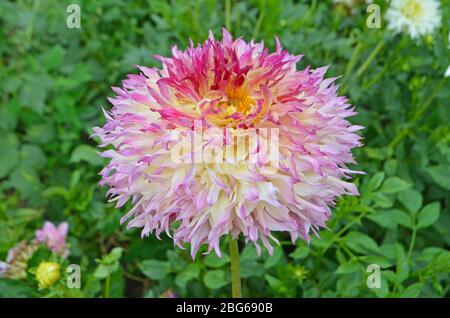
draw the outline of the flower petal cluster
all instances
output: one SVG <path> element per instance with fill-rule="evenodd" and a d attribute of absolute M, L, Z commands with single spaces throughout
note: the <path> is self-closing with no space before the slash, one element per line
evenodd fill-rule
<path fill-rule="evenodd" d="M 66 244 L 66 236 L 68 232 L 68 222 L 63 222 L 56 226 L 52 223 L 48 221 L 44 223 L 43 228 L 36 231 L 36 242 L 45 244 L 50 250 L 64 257 L 68 256 L 69 250 Z"/>
<path fill-rule="evenodd" d="M 109 99 L 113 106 L 110 111 L 104 111 L 106 122 L 105 126 L 94 128 L 94 135 L 101 139 L 101 147 L 109 147 L 101 155 L 111 160 L 101 172 L 101 184 L 109 187 L 107 195 L 120 207 L 131 200 L 132 208 L 122 219 L 130 227 L 142 228 L 142 237 L 154 232 L 158 238 L 163 231 L 182 249 L 189 242 L 193 258 L 203 243 L 220 255 L 220 238 L 230 233 L 234 237 L 243 234 L 247 242 L 253 242 L 260 252 L 260 242 L 271 252 L 272 248 L 270 240 L 277 241 L 272 232 L 280 231 L 289 232 L 293 242 L 299 238 L 309 241 L 311 232 L 317 234 L 320 228 L 325 227 L 337 198 L 343 195 L 359 195 L 356 186 L 348 180 L 354 172 L 346 166 L 355 163 L 351 152 L 353 148 L 361 146 L 360 136 L 355 132 L 363 128 L 349 122 L 347 118 L 357 114 L 346 98 L 338 96 L 334 78 L 323 78 L 328 67 L 297 69 L 296 65 L 302 58 L 284 50 L 277 38 L 275 51 L 271 54 L 263 43 L 247 42 L 241 38 L 235 39 L 224 29 L 222 41 L 216 40 L 212 34 L 202 45 L 191 44 L 184 52 L 173 46 L 171 57 L 157 57 L 162 63 L 162 69 L 139 66 L 140 75 L 130 74 L 121 87 L 114 87 L 115 97 Z M 212 129 L 240 134 L 252 130 L 277 132 L 277 165 L 273 165 L 273 153 L 266 151 L 272 134 L 262 135 L 255 146 L 245 147 L 242 160 L 236 161 L 173 161 L 173 149 L 190 138 L 203 137 L 185 157 L 198 158 L 211 146 L 235 153 L 237 145 L 225 134 L 200 135 L 194 126 L 199 122 L 203 130 Z M 255 152 L 257 158 L 253 163 L 246 160 Z"/>
<path fill-rule="evenodd" d="M 442 18 L 440 10 L 440 5 L 438 0 L 392 0 L 389 8 L 386 13 L 386 19 L 388 22 L 388 28 L 397 33 L 406 32 L 413 40 L 433 33 L 440 27 Z"/>

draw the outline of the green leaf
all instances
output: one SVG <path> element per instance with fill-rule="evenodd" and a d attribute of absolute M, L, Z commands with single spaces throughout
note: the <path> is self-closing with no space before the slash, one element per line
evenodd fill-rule
<path fill-rule="evenodd" d="M 393 193 L 395 193 L 403 191 L 411 187 L 411 184 L 395 176 L 394 177 L 390 177 L 386 179 L 381 188 L 381 192 L 388 193 L 388 194 Z"/>
<path fill-rule="evenodd" d="M 205 257 L 204 261 L 205 265 L 214 268 L 219 268 L 229 263 L 230 262 L 230 258 L 229 257 L 226 253 L 222 253 L 222 257 L 218 257 L 215 253 L 210 253 L 209 255 Z"/>
<path fill-rule="evenodd" d="M 401 284 L 402 282 L 408 278 L 409 272 L 410 271 L 408 263 L 406 260 L 406 256 L 404 248 L 401 244 L 397 243 L 396 246 L 396 277 L 395 277 L 397 284 Z"/>
<path fill-rule="evenodd" d="M 15 224 L 27 223 L 39 218 L 43 215 L 42 214 L 41 212 L 37 210 L 29 208 L 18 208 L 20 209 L 8 211 L 8 215 L 10 216 L 14 223 Z"/>
<path fill-rule="evenodd" d="M 367 264 L 375 264 L 381 266 L 379 267 L 384 269 L 393 266 L 393 262 L 383 256 L 372 255 L 369 255 L 365 256 L 359 257 L 359 261 L 360 260 Z"/>
<path fill-rule="evenodd" d="M 393 213 L 394 215 L 397 223 L 405 227 L 412 229 L 414 226 L 414 222 L 412 216 L 408 213 L 397 209 L 393 211 Z"/>
<path fill-rule="evenodd" d="M 310 249 L 310 248 L 306 246 L 298 246 L 295 251 L 288 255 L 292 258 L 295 259 L 302 259 L 309 255 Z"/>
<path fill-rule="evenodd" d="M 163 279 L 166 275 L 170 273 L 171 271 L 170 263 L 166 261 L 152 260 L 143 260 L 139 265 L 140 270 L 148 277 L 154 280 L 159 280 Z"/>
<path fill-rule="evenodd" d="M 372 192 L 378 189 L 381 185 L 384 179 L 385 175 L 385 173 L 383 172 L 378 172 L 371 178 L 367 186 L 366 192 Z"/>
<path fill-rule="evenodd" d="M 40 114 L 42 114 L 45 106 L 45 101 L 49 90 L 52 85 L 52 80 L 50 76 L 45 73 L 41 73 L 35 74 L 27 73 L 25 76 L 25 80 L 20 91 L 19 96 L 19 101 L 22 105 L 35 111 Z"/>
<path fill-rule="evenodd" d="M 395 175 L 398 167 L 398 160 L 394 159 L 387 159 L 384 165 L 384 170 L 388 176 L 392 176 Z"/>
<path fill-rule="evenodd" d="M 31 169 L 40 169 L 44 167 L 46 163 L 47 159 L 43 151 L 42 151 L 40 147 L 33 145 L 26 144 L 21 147 L 20 155 L 20 159 L 21 165 Z"/>
<path fill-rule="evenodd" d="M 110 261 L 113 262 L 120 260 L 122 256 L 123 252 L 123 248 L 119 247 L 116 247 L 112 249 L 108 256 Z"/>
<path fill-rule="evenodd" d="M 0 297 L 5 298 L 27 298 L 31 297 L 36 296 L 34 291 L 29 285 L 22 281 L 17 280 L 13 280 L 0 278 Z"/>
<path fill-rule="evenodd" d="M 420 294 L 423 287 L 423 283 L 421 282 L 410 285 L 404 291 L 400 293 L 399 297 L 404 298 L 415 298 L 419 297 Z"/>
<path fill-rule="evenodd" d="M 431 167 L 426 168 L 426 170 L 430 175 L 434 182 L 435 182 L 440 186 L 445 189 L 450 190 L 450 164 L 445 164 L 447 165 L 441 164 L 443 165 L 439 165 Z"/>
<path fill-rule="evenodd" d="M 15 134 L 0 134 L 0 144 L 2 148 L 0 152 L 0 178 L 5 176 L 18 164 L 19 154 L 18 148 L 19 142 Z"/>
<path fill-rule="evenodd" d="M 16 188 L 24 198 L 29 198 L 37 196 L 35 195 L 40 195 L 41 191 L 41 184 L 38 176 L 35 171 L 28 168 L 22 167 L 18 167 L 20 168 L 14 170 L 10 177 L 10 181 L 14 188 Z"/>
<path fill-rule="evenodd" d="M 26 133 L 25 139 L 30 142 L 32 143 L 39 144 L 46 144 L 54 139 L 55 133 L 54 127 L 50 124 L 36 124 L 28 127 Z"/>
<path fill-rule="evenodd" d="M 59 45 L 55 45 L 55 46 L 48 50 L 44 52 L 44 53 L 41 57 L 42 62 L 46 69 L 51 70 L 55 69 L 60 66 L 63 60 L 64 54 L 65 53 L 63 48 Z"/>
<path fill-rule="evenodd" d="M 361 265 L 359 264 L 357 260 L 351 260 L 347 262 L 342 264 L 337 268 L 336 273 L 341 274 L 347 274 L 352 273 L 360 269 L 361 269 Z"/>
<path fill-rule="evenodd" d="M 418 214 L 417 228 L 424 228 L 429 226 L 433 224 L 439 219 L 440 213 L 440 204 L 437 202 L 433 202 L 433 203 L 426 205 Z"/>
<path fill-rule="evenodd" d="M 380 148 L 364 147 L 364 151 L 368 157 L 372 159 L 381 161 L 386 159 L 389 155 L 388 147 Z"/>
<path fill-rule="evenodd" d="M 254 260 L 258 259 L 258 257 L 255 246 L 253 244 L 249 244 L 245 246 L 245 247 L 242 251 L 240 257 L 240 259 L 241 261 Z"/>
<path fill-rule="evenodd" d="M 82 161 L 85 161 L 93 165 L 101 166 L 104 162 L 103 158 L 98 154 L 96 149 L 94 147 L 87 145 L 82 144 L 82 145 L 77 146 L 72 153 L 70 158 L 70 162 L 74 163 L 78 163 Z"/>
<path fill-rule="evenodd" d="M 272 255 L 269 255 L 269 257 L 265 263 L 264 266 L 265 270 L 274 266 L 280 262 L 284 254 L 282 249 L 280 246 L 276 246 Z"/>
<path fill-rule="evenodd" d="M 362 233 L 358 232 L 351 232 L 344 238 L 347 246 L 354 251 L 358 253 L 364 254 L 367 253 L 377 253 L 379 252 L 379 248 L 376 242 L 370 237 Z"/>
<path fill-rule="evenodd" d="M 394 202 L 393 200 L 389 198 L 390 197 L 380 192 L 378 192 L 373 194 L 373 198 L 376 207 L 387 208 L 389 208 L 393 206 Z"/>
<path fill-rule="evenodd" d="M 333 231 L 322 231 L 320 235 L 320 239 L 315 236 L 313 237 L 311 241 L 312 249 L 316 248 L 321 248 L 326 249 L 330 247 L 334 242 L 334 234 L 331 232 Z"/>
<path fill-rule="evenodd" d="M 208 271 L 204 277 L 204 283 L 207 288 L 212 289 L 218 289 L 228 284 L 229 284 L 229 278 L 224 274 L 226 273 L 222 270 L 215 270 L 211 271 Z"/>
<path fill-rule="evenodd" d="M 385 228 L 391 229 L 395 229 L 396 228 L 398 224 L 395 212 L 396 212 L 395 208 L 394 210 L 385 210 L 377 211 L 376 213 L 368 215 L 367 218 L 371 220 L 381 226 Z"/>
<path fill-rule="evenodd" d="M 176 276 L 175 281 L 176 285 L 183 289 L 185 288 L 187 283 L 192 280 L 198 278 L 200 274 L 200 267 L 199 265 L 195 263 L 191 263 L 180 273 Z"/>
<path fill-rule="evenodd" d="M 0 128 L 5 130 L 6 131 L 14 131 L 17 125 L 19 111 L 18 110 L 20 106 L 16 98 L 12 98 L 14 99 L 9 100 L 9 102 L 4 103 L 2 107 L 0 107 Z"/>
<path fill-rule="evenodd" d="M 264 275 L 265 279 L 269 285 L 272 289 L 277 290 L 283 286 L 283 282 L 279 279 L 271 275 L 267 274 Z"/>
<path fill-rule="evenodd" d="M 167 251 L 167 258 L 171 265 L 171 267 L 175 272 L 179 272 L 183 271 L 186 267 L 186 260 L 182 257 L 179 254 L 177 250 L 171 250 L 171 249 Z"/>
<path fill-rule="evenodd" d="M 250 260 L 252 261 L 240 261 L 240 274 L 242 278 L 257 277 L 261 276 L 264 274 L 265 270 L 264 271 L 264 266 L 258 262 L 254 260 Z"/>
<path fill-rule="evenodd" d="M 372 288 L 371 290 L 375 293 L 377 297 L 382 298 L 386 297 L 389 293 L 389 284 L 387 278 L 385 277 L 385 273 L 383 270 L 381 273 L 380 284 L 380 288 Z"/>
<path fill-rule="evenodd" d="M 399 200 L 408 210 L 409 211 L 414 214 L 421 208 L 423 203 L 423 199 L 421 193 L 417 191 L 414 189 L 408 189 L 408 190 L 401 192 L 398 197 Z"/>
<path fill-rule="evenodd" d="M 109 276 L 110 274 L 110 269 L 107 267 L 109 266 L 99 265 L 96 269 L 93 274 L 94 277 L 99 279 L 103 279 Z"/>

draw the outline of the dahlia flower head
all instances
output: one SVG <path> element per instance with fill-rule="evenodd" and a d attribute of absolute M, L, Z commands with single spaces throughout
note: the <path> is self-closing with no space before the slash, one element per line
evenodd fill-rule
<path fill-rule="evenodd" d="M 299 238 L 310 241 L 310 231 L 318 235 L 318 229 L 325 227 L 337 198 L 342 195 L 359 195 L 356 186 L 348 180 L 352 173 L 362 173 L 348 169 L 347 164 L 355 163 L 350 149 L 361 146 L 360 137 L 356 132 L 364 127 L 350 124 L 345 118 L 357 114 L 346 98 L 338 96 L 334 78 L 323 79 L 327 68 L 297 70 L 296 64 L 303 57 L 289 54 L 276 38 L 276 51 L 270 54 L 263 43 L 247 42 L 241 38 L 235 39 L 223 29 L 222 41 L 216 40 L 211 31 L 205 43 L 195 46 L 190 40 L 190 45 L 184 52 L 173 46 L 171 57 L 156 57 L 162 64 L 162 69 L 139 66 L 140 75 L 130 74 L 121 88 L 113 87 L 116 97 L 108 99 L 114 107 L 109 111 L 104 111 L 106 122 L 105 126 L 94 128 L 94 135 L 101 139 L 101 147 L 109 147 L 101 155 L 111 160 L 102 171 L 100 185 L 110 186 L 107 195 L 119 208 L 131 199 L 132 208 L 120 221 L 130 227 L 142 228 L 142 238 L 154 232 L 159 239 L 163 230 L 181 249 L 189 242 L 193 259 L 200 246 L 207 244 L 207 254 L 213 249 L 221 257 L 220 238 L 230 233 L 234 239 L 243 233 L 246 242 L 254 243 L 259 254 L 261 242 L 272 254 L 271 241 L 279 243 L 272 233 L 278 231 L 289 232 L 293 243 Z M 174 161 L 172 151 L 188 138 L 196 138 L 204 130 L 229 131 L 239 135 L 249 130 L 261 131 L 267 128 L 277 132 L 277 169 L 265 169 L 274 166 L 266 152 L 268 135 L 261 134 L 261 139 L 244 149 L 243 160 L 207 161 Z M 225 133 L 205 137 L 183 157 L 196 157 L 208 147 L 219 146 L 236 153 L 236 143 Z M 257 159 L 249 163 L 246 159 L 255 152 Z M 199 122 L 202 128 L 200 132 L 195 127 Z"/>
<path fill-rule="evenodd" d="M 69 253 L 68 247 L 66 243 L 66 238 L 68 231 L 69 226 L 67 222 L 62 222 L 57 226 L 50 222 L 46 221 L 41 229 L 37 230 L 35 234 L 35 242 L 44 244 L 53 252 L 62 256 L 63 257 L 67 257 Z"/>
<path fill-rule="evenodd" d="M 438 0 L 392 0 L 386 14 L 386 19 L 388 23 L 388 29 L 392 30 L 395 33 L 399 33 L 406 32 L 411 38 L 416 40 L 424 36 L 433 34 L 441 25 L 442 19 L 442 15 L 440 9 L 440 4 Z"/>

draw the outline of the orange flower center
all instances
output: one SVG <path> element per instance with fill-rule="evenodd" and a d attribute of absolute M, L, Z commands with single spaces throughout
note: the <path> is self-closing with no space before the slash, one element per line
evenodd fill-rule
<path fill-rule="evenodd" d="M 254 100 L 250 97 L 245 89 L 241 87 L 232 87 L 226 89 L 225 92 L 227 96 L 227 100 L 226 104 L 227 106 L 226 111 L 227 115 L 231 115 L 238 112 L 246 116 L 250 113 L 254 104 Z"/>

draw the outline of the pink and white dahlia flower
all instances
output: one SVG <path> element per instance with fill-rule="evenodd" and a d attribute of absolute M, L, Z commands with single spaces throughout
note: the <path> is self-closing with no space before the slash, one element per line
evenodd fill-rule
<path fill-rule="evenodd" d="M 38 243 L 42 243 L 46 245 L 49 249 L 55 253 L 59 254 L 64 257 L 67 257 L 69 253 L 69 250 L 65 240 L 68 232 L 68 222 L 63 222 L 56 226 L 53 223 L 46 221 L 41 229 L 37 230 L 35 234 L 36 239 L 34 240 Z"/>
<path fill-rule="evenodd" d="M 112 160 L 101 172 L 102 179 L 100 184 L 109 186 L 108 195 L 120 207 L 131 199 L 133 207 L 122 219 L 122 223 L 129 220 L 128 227 L 142 228 L 142 237 L 155 231 L 158 238 L 163 230 L 181 248 L 189 242 L 193 258 L 201 245 L 207 244 L 209 253 L 213 248 L 220 257 L 220 238 L 230 232 L 235 239 L 241 232 L 247 241 L 253 242 L 260 253 L 260 241 L 272 252 L 270 240 L 277 241 L 272 232 L 281 231 L 289 232 L 293 242 L 300 237 L 309 242 L 311 230 L 317 235 L 319 228 L 325 227 L 336 198 L 344 194 L 359 195 L 355 185 L 347 181 L 354 172 L 345 165 L 355 163 L 350 149 L 361 146 L 360 136 L 355 133 L 363 127 L 350 124 L 345 118 L 356 114 L 346 98 L 337 96 L 337 88 L 334 84 L 335 78 L 323 79 L 327 68 L 297 70 L 296 64 L 301 58 L 283 50 L 277 38 L 275 52 L 269 53 L 262 43 L 246 42 L 241 38 L 235 39 L 224 29 L 222 41 L 215 40 L 212 33 L 203 44 L 196 46 L 192 43 L 184 52 L 173 46 L 171 57 L 157 57 L 162 63 L 162 69 L 139 66 L 140 75 L 130 74 L 123 82 L 123 88 L 113 87 L 116 97 L 109 99 L 113 106 L 111 111 L 104 111 L 107 121 L 103 127 L 94 128 L 95 135 L 101 138 L 101 147 L 113 146 L 101 155 Z M 204 151 L 211 147 L 229 154 L 241 153 L 240 160 L 205 160 Z M 257 131 L 258 139 L 243 150 L 236 150 L 241 144 L 229 136 L 241 135 L 249 130 Z M 187 140 L 196 140 L 195 146 L 182 156 L 192 160 L 174 160 L 173 151 Z M 276 131 L 277 160 L 272 160 L 274 153 L 266 154 L 269 134 L 259 133 L 265 129 Z M 201 132 L 212 129 L 217 133 L 206 136 Z M 256 153 L 255 161 L 247 160 Z"/>

